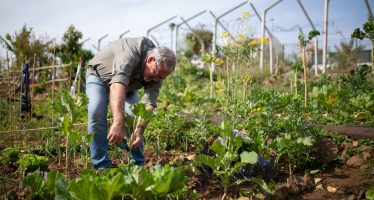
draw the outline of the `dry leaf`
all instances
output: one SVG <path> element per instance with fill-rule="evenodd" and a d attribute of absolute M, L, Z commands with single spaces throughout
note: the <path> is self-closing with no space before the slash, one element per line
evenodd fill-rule
<path fill-rule="evenodd" d="M 315 190 L 324 190 L 323 186 L 324 185 L 320 184 L 316 186 Z"/>
<path fill-rule="evenodd" d="M 187 159 L 187 160 L 191 161 L 195 160 L 196 155 L 195 154 L 191 154 L 193 155 L 190 155 L 186 157 Z"/>
<path fill-rule="evenodd" d="M 320 178 L 315 178 L 314 181 L 315 184 L 319 183 L 322 179 Z"/>
<path fill-rule="evenodd" d="M 331 186 L 327 186 L 327 191 L 331 193 L 336 193 L 337 192 L 337 188 Z"/>

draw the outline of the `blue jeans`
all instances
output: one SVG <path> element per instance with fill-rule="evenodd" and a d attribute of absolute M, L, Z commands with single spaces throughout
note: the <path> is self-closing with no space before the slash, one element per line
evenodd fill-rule
<path fill-rule="evenodd" d="M 112 163 L 111 159 L 108 154 L 108 147 L 109 143 L 107 138 L 108 132 L 107 116 L 109 99 L 109 90 L 106 84 L 98 77 L 94 75 L 86 75 L 86 93 L 89 100 L 88 107 L 88 134 L 94 134 L 94 140 L 90 143 L 90 147 L 91 157 L 94 168 L 99 169 L 110 168 Z M 130 157 L 131 161 L 137 165 L 142 166 L 144 165 L 143 140 L 140 145 L 130 151 L 131 156 Z M 132 95 L 126 96 L 126 103 L 133 104 L 138 102 L 138 96 L 136 90 Z M 129 139 L 130 133 L 126 127 L 126 135 Z M 125 109 L 126 113 L 129 109 Z M 121 146 L 127 146 L 122 144 Z"/>

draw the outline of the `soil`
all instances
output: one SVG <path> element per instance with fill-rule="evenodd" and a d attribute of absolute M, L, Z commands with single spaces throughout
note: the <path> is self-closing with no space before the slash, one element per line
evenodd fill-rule
<path fill-rule="evenodd" d="M 362 138 L 373 139 L 372 136 L 374 128 L 350 126 L 343 128 L 338 127 L 334 129 L 329 128 L 328 130 L 343 134 L 352 137 L 350 140 L 342 144 L 338 144 L 329 138 L 323 138 L 318 141 L 315 147 L 315 155 L 321 165 L 321 172 L 309 175 L 302 172 L 289 177 L 287 174 L 280 174 L 275 181 L 277 184 L 277 193 L 269 199 L 345 199 L 349 200 L 360 199 L 365 199 L 365 192 L 369 187 L 374 185 L 374 145 L 359 145 L 355 138 Z M 188 187 L 189 191 L 196 190 L 199 199 L 220 199 L 224 195 L 223 190 L 220 186 L 220 180 L 202 173 L 197 170 L 186 167 L 186 174 L 189 178 Z M 28 195 L 30 191 L 21 187 L 22 173 L 17 171 L 17 166 L 11 165 L 0 165 L 0 199 L 5 199 L 5 190 L 9 197 L 16 199 L 25 199 Z M 195 158 L 195 153 L 182 153 L 174 151 L 165 151 L 158 154 L 152 149 L 145 150 L 146 160 L 146 167 L 152 166 L 156 164 L 171 164 L 176 166 L 183 165 L 188 166 Z M 245 198 L 249 191 L 257 186 L 250 183 L 245 183 L 238 187 L 232 186 L 228 191 L 226 199 L 234 199 L 238 198 L 242 195 L 241 200 L 252 198 Z M 77 176 L 79 172 L 83 167 L 83 162 L 77 159 L 70 162 L 69 178 L 73 178 Z M 64 157 L 59 164 L 57 159 L 50 159 L 49 169 L 64 172 L 65 168 Z M 116 158 L 112 161 L 114 167 L 121 163 L 120 159 Z M 264 195 L 260 194 L 251 199 L 266 199 Z M 359 146 L 360 151 L 351 151 Z M 122 160 L 128 160 L 124 156 Z M 361 130 L 370 130 L 364 132 Z"/>

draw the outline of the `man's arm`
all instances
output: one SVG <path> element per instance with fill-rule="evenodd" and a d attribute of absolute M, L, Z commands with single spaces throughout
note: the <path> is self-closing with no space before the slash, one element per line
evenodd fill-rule
<path fill-rule="evenodd" d="M 113 116 L 113 122 L 109 133 L 107 137 L 110 143 L 115 144 L 113 145 L 119 146 L 121 142 L 125 135 L 124 123 L 125 117 L 124 118 L 124 113 L 125 91 L 125 85 L 124 85 L 120 83 L 112 83 L 110 86 L 110 95 L 109 99 L 112 112 Z"/>

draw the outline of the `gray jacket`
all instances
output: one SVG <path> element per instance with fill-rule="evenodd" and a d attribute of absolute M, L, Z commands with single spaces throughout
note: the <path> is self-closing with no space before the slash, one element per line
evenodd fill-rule
<path fill-rule="evenodd" d="M 123 38 L 112 42 L 97 53 L 88 63 L 87 74 L 91 74 L 99 76 L 102 80 L 105 83 L 109 86 L 113 83 L 123 83 L 126 87 L 126 92 L 135 91 L 141 88 L 144 88 L 144 95 L 140 102 L 157 107 L 156 101 L 162 84 L 162 80 L 146 82 L 143 78 L 143 73 L 148 51 L 156 47 L 149 38 L 141 37 L 137 38 Z"/>

